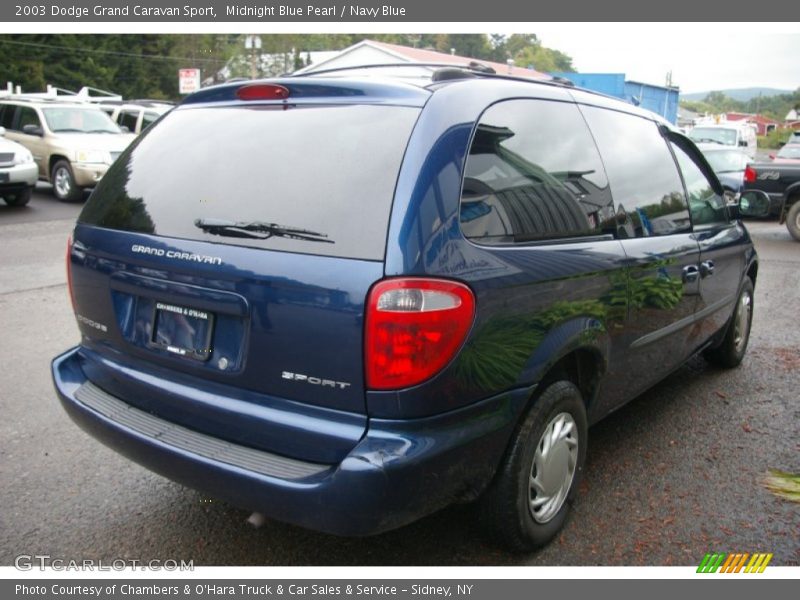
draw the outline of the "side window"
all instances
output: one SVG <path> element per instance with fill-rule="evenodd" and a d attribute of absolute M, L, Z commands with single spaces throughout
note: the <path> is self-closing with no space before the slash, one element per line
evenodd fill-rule
<path fill-rule="evenodd" d="M 602 155 L 617 209 L 616 223 L 619 237 L 644 237 L 685 232 L 691 231 L 692 224 L 683 191 L 683 186 L 673 158 L 665 140 L 654 122 L 634 115 L 584 105 L 582 108 Z"/>
<path fill-rule="evenodd" d="M 31 107 L 24 106 L 19 108 L 19 114 L 17 128 L 21 132 L 26 125 L 34 125 L 41 128 L 41 122 L 35 110 Z"/>
<path fill-rule="evenodd" d="M 16 107 L 13 105 L 2 105 L 0 108 L 0 126 L 1 126 L 8 130 L 12 130 L 13 119 Z"/>
<path fill-rule="evenodd" d="M 601 160 L 584 120 L 575 104 L 549 101 L 520 99 L 501 102 L 487 109 L 478 124 L 466 163 L 461 202 L 460 219 L 463 235 L 477 243 L 493 245 L 520 243 L 548 239 L 602 234 L 604 226 L 613 216 L 613 204 Z"/>
<path fill-rule="evenodd" d="M 130 132 L 135 132 L 139 113 L 138 111 L 121 111 L 118 116 L 117 121 L 118 125 L 122 126 L 127 127 Z"/>
<path fill-rule="evenodd" d="M 729 219 L 724 198 L 714 192 L 713 187 L 706 176 L 690 156 L 676 144 L 671 144 L 683 176 L 688 198 L 688 202 L 693 222 L 696 227 L 716 223 L 727 223 Z"/>
<path fill-rule="evenodd" d="M 148 127 L 159 118 L 158 113 L 149 112 L 145 112 L 143 116 L 142 123 L 142 131 Z"/>

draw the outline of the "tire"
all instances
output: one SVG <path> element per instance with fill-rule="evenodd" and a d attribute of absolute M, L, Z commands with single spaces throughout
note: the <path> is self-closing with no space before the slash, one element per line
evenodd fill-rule
<path fill-rule="evenodd" d="M 724 368 L 733 368 L 738 366 L 742 361 L 745 355 L 749 339 L 753 312 L 753 295 L 754 289 L 752 281 L 746 276 L 724 338 L 720 345 L 705 351 L 704 355 L 708 362 Z"/>
<path fill-rule="evenodd" d="M 800 241 L 800 198 L 793 203 L 789 210 L 786 217 L 786 225 L 791 235 L 796 241 Z"/>
<path fill-rule="evenodd" d="M 22 206 L 27 205 L 31 198 L 33 187 L 28 187 L 18 192 L 5 194 L 3 198 L 7 205 L 12 206 Z"/>
<path fill-rule="evenodd" d="M 547 386 L 534 402 L 519 427 L 494 480 L 480 501 L 480 514 L 489 533 L 496 541 L 513 551 L 528 552 L 547 544 L 561 529 L 567 517 L 581 477 L 586 456 L 588 426 L 585 407 L 580 390 L 571 381 L 558 381 Z M 553 434 L 558 436 L 556 445 L 550 444 L 545 451 L 546 438 L 552 439 Z M 533 480 L 538 480 L 539 488 L 533 485 Z M 550 497 L 550 502 L 540 503 Z"/>
<path fill-rule="evenodd" d="M 71 166 L 67 160 L 59 160 L 54 165 L 51 172 L 51 182 L 53 186 L 53 194 L 59 200 L 65 202 L 75 202 L 81 199 L 83 195 L 83 189 L 77 186 Z"/>

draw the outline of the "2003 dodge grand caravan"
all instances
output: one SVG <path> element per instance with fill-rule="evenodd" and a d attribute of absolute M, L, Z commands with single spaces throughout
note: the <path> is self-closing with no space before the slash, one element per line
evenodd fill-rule
<path fill-rule="evenodd" d="M 335 74 L 229 84 L 196 92 L 138 139 L 107 172 L 79 216 L 67 253 L 69 288 L 82 339 L 79 346 L 54 359 L 52 370 L 59 398 L 72 419 L 93 436 L 154 471 L 237 505 L 301 526 L 344 535 L 367 535 L 399 527 L 454 502 L 480 499 L 489 528 L 513 549 L 527 550 L 548 542 L 564 523 L 585 461 L 588 426 L 644 391 L 698 351 L 727 368 L 741 362 L 747 346 L 758 263 L 748 233 L 724 198 L 719 182 L 692 142 L 644 111 L 606 97 L 555 84 L 528 82 L 451 67 L 424 82 Z"/>

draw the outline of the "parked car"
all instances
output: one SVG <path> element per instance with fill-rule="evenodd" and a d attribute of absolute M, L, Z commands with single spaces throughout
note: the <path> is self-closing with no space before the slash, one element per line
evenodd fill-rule
<path fill-rule="evenodd" d="M 118 124 L 123 131 L 127 131 L 138 135 L 163 115 L 174 107 L 172 103 L 150 100 L 142 100 L 124 103 L 99 103 L 100 108 L 110 116 L 114 122 Z"/>
<path fill-rule="evenodd" d="M 741 148 L 751 159 L 755 159 L 757 148 L 757 136 L 753 127 L 746 124 L 729 123 L 696 126 L 687 134 L 695 143 L 708 143 Z"/>
<path fill-rule="evenodd" d="M 9 206 L 23 206 L 29 202 L 34 187 L 38 178 L 38 171 L 31 153 L 23 146 L 5 138 L 5 129 L 0 126 L 0 195 Z"/>
<path fill-rule="evenodd" d="M 777 153 L 770 154 L 769 157 L 774 163 L 793 164 L 800 163 L 800 143 L 787 143 L 779 149 Z"/>
<path fill-rule="evenodd" d="M 21 144 L 31 152 L 38 167 L 38 176 L 40 180 L 52 183 L 54 196 L 63 201 L 74 201 L 82 198 L 84 188 L 93 187 L 103 176 L 111 164 L 135 137 L 124 132 L 101 110 L 96 105 L 85 103 L 68 103 L 59 101 L 30 99 L 0 99 L 0 125 L 6 129 L 6 137 Z"/>
<path fill-rule="evenodd" d="M 431 82 L 319 75 L 223 85 L 198 91 L 140 136 L 110 169 L 83 209 L 67 249 L 69 288 L 82 337 L 80 345 L 54 359 L 52 371 L 58 396 L 72 420 L 104 443 L 155 471 L 224 500 L 300 526 L 342 535 L 368 535 L 397 528 L 455 502 L 478 500 L 487 529 L 514 550 L 529 550 L 550 541 L 566 520 L 586 460 L 588 426 L 642 393 L 698 352 L 722 367 L 737 367 L 747 349 L 758 266 L 754 245 L 710 167 L 692 142 L 649 112 L 597 94 L 546 82 L 517 80 L 464 68 L 435 71 Z"/>
<path fill-rule="evenodd" d="M 745 168 L 751 159 L 746 153 L 739 149 L 715 144 L 702 143 L 697 145 L 722 184 L 724 189 L 736 194 L 740 194 L 743 188 Z"/>

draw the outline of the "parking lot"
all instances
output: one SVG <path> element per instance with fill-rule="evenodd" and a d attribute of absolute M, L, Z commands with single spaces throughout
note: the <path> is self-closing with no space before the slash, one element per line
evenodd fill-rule
<path fill-rule="evenodd" d="M 99 559 L 192 560 L 198 565 L 697 565 L 706 552 L 773 552 L 772 565 L 800 565 L 800 506 L 771 495 L 762 482 L 770 468 L 800 472 L 800 413 L 797 390 L 800 379 L 800 284 L 800 245 L 775 221 L 759 221 L 749 225 L 761 258 L 750 349 L 744 364 L 734 371 L 716 370 L 697 358 L 644 395 L 591 429 L 587 471 L 572 519 L 554 543 L 534 555 L 508 555 L 486 541 L 476 525 L 475 510 L 469 506 L 454 507 L 399 530 L 368 539 L 341 539 L 270 521 L 258 530 L 246 525 L 247 512 L 219 502 L 157 476 L 109 451 L 73 425 L 58 405 L 49 376 L 49 360 L 79 341 L 65 286 L 64 257 L 66 238 L 82 205 L 58 203 L 42 185 L 27 208 L 0 207 L 0 327 L 3 350 L 0 402 L 4 412 L 0 431 L 0 564 L 10 565 L 19 554 L 45 554 L 65 560 Z"/>

